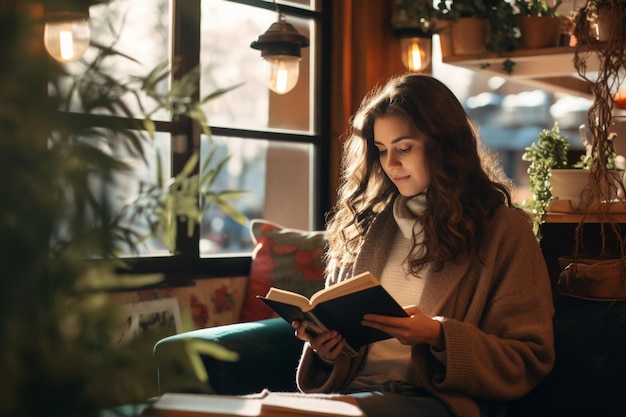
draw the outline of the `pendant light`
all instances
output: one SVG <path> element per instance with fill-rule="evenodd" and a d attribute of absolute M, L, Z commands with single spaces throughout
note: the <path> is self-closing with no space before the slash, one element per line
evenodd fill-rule
<path fill-rule="evenodd" d="M 78 60 L 86 51 L 90 44 L 90 35 L 89 10 L 88 6 L 75 4 L 81 2 L 48 1 L 45 5 L 45 13 L 44 44 L 47 51 L 53 58 L 62 63 L 72 62 Z"/>
<path fill-rule="evenodd" d="M 392 19 L 392 30 L 396 36 L 400 41 L 401 57 L 403 65 L 411 72 L 421 72 L 427 69 L 431 63 L 432 47 L 432 36 L 434 29 L 434 20 L 433 22 L 434 10 L 431 0 L 417 0 L 410 2 L 399 0 L 393 2 Z"/>
<path fill-rule="evenodd" d="M 396 31 L 396 33 L 400 40 L 401 57 L 403 65 L 411 72 L 422 72 L 430 65 L 432 52 L 432 35 L 425 33 L 418 29 L 411 30 L 405 29 Z"/>
<path fill-rule="evenodd" d="M 250 47 L 261 51 L 261 56 L 264 60 L 263 67 L 264 78 L 267 85 L 271 90 L 279 94 L 284 94 L 292 90 L 297 83 L 299 76 L 299 68 L 301 57 L 301 47 L 309 47 L 309 39 L 305 36 L 299 33 L 292 25 L 287 22 L 283 13 L 279 11 L 277 6 L 278 17 L 278 21 L 272 24 L 267 31 L 258 37 L 258 40 L 252 42 Z"/>

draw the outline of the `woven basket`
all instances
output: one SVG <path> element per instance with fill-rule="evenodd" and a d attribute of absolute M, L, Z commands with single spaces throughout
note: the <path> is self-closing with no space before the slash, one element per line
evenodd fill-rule
<path fill-rule="evenodd" d="M 558 294 L 573 297 L 591 300 L 602 301 L 609 301 L 626 300 L 626 258 L 598 259 L 583 259 L 559 258 L 562 270 L 559 276 L 557 287 Z"/>

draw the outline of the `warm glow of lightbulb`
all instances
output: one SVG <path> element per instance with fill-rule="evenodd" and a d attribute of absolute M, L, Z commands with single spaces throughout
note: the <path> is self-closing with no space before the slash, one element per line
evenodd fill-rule
<path fill-rule="evenodd" d="M 275 81 L 276 90 L 283 93 L 287 91 L 287 87 L 288 79 L 289 75 L 287 70 L 284 68 L 279 68 L 276 72 L 276 83 Z"/>
<path fill-rule="evenodd" d="M 44 44 L 49 54 L 58 61 L 63 63 L 75 61 L 83 55 L 90 45 L 90 29 L 88 16 L 80 14 L 73 14 L 67 13 L 59 17 L 54 18 L 45 23 L 44 36 Z"/>
<path fill-rule="evenodd" d="M 270 89 L 278 94 L 284 94 L 292 90 L 298 82 L 299 74 L 299 65 L 300 59 L 299 57 L 284 55 L 276 55 L 272 56 L 265 56 L 263 68 L 265 82 Z"/>
<path fill-rule="evenodd" d="M 404 66 L 412 72 L 420 72 L 426 69 L 430 65 L 431 59 L 431 54 L 432 42 L 431 38 L 412 37 L 410 38 L 402 38 L 401 43 L 402 61 Z"/>
<path fill-rule="evenodd" d="M 59 37 L 60 48 L 61 58 L 65 61 L 71 60 L 74 56 L 73 36 L 70 30 L 61 30 Z"/>
<path fill-rule="evenodd" d="M 409 68 L 414 71 L 422 66 L 422 60 L 421 56 L 422 52 L 418 45 L 416 43 L 412 43 L 411 46 L 409 59 L 410 57 L 409 64 Z"/>

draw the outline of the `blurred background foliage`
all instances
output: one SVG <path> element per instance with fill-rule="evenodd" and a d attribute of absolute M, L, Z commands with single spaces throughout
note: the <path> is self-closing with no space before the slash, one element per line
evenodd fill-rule
<path fill-rule="evenodd" d="M 0 416 L 88 416 L 101 409 L 129 403 L 140 403 L 158 394 L 156 364 L 150 360 L 153 345 L 162 335 L 156 334 L 118 346 L 114 341 L 125 321 L 108 301 L 107 290 L 131 284 L 135 287 L 160 281 L 160 276 L 121 275 L 116 272 L 127 267 L 116 255 L 117 244 L 121 241 L 131 244 L 144 237 L 121 222 L 119 215 L 110 211 L 106 193 L 95 190 L 88 182 L 95 179 L 104 185 L 110 183 L 115 173 L 129 169 L 124 162 L 115 158 L 102 143 L 125 147 L 130 152 L 141 156 L 143 142 L 151 138 L 121 123 L 103 127 L 94 125 L 88 117 L 71 117 L 59 111 L 68 100 L 54 85 L 64 74 L 64 68 L 46 55 L 43 45 L 42 2 L 27 0 L 3 0 L 0 4 L 0 393 Z M 107 57 L 116 54 L 115 49 L 101 47 L 95 60 L 86 64 L 89 70 L 68 90 L 81 97 L 82 111 L 88 115 L 104 109 L 125 118 L 122 96 L 155 87 L 153 82 L 167 80 L 168 68 L 160 68 L 133 83 L 117 80 L 102 69 Z M 186 218 L 191 223 L 198 219 L 197 192 L 210 184 L 199 185 L 200 177 L 190 168 L 183 179 L 196 185 L 176 190 L 175 202 L 190 197 L 193 204 L 171 205 L 172 182 L 154 184 L 147 216 Z M 178 84 L 170 84 L 176 88 L 158 98 L 161 106 L 177 108 L 172 117 L 185 116 L 200 122 L 207 129 L 206 117 L 190 97 L 194 92 Z M 227 361 L 234 357 L 216 347 L 205 346 L 200 349 L 206 354 L 215 354 Z M 229 191 L 212 197 L 211 203 L 220 203 L 236 196 L 239 192 Z M 150 132 L 150 108 L 143 123 L 145 131 Z M 246 221 L 237 212 L 230 212 L 238 221 Z M 193 356 L 180 359 L 197 361 Z M 166 237 L 171 231 L 161 231 Z M 168 227 L 157 221 L 155 225 Z"/>

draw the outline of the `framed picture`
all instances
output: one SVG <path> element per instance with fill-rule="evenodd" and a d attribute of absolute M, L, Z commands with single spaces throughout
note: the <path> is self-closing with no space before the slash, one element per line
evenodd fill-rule
<path fill-rule="evenodd" d="M 116 341 L 119 345 L 125 343 L 139 336 L 146 336 L 149 334 L 153 337 L 164 337 L 182 332 L 183 328 L 180 309 L 178 299 L 174 298 L 167 298 L 141 302 L 122 304 L 122 311 L 124 319 L 124 324 L 121 332 Z"/>

